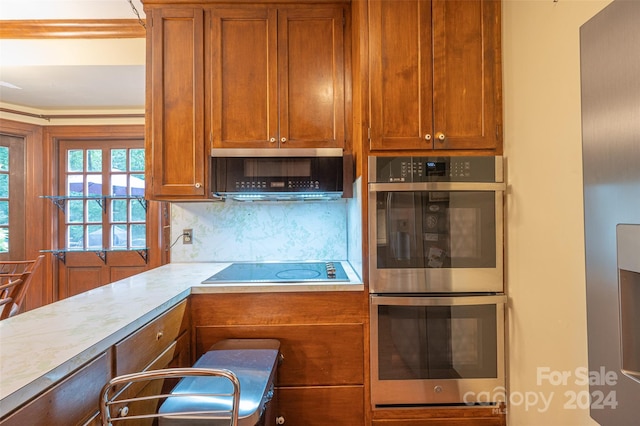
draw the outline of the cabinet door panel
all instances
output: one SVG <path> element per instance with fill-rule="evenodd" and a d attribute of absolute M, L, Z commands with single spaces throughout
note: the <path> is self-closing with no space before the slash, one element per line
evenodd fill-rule
<path fill-rule="evenodd" d="M 196 345 L 198 354 L 204 353 L 215 343 L 221 340 L 232 338 L 269 338 L 278 339 L 281 344 L 280 350 L 284 359 L 278 371 L 278 386 L 314 385 L 333 385 L 362 384 L 364 380 L 364 357 L 363 328 L 362 324 L 331 324 L 322 325 L 224 326 L 196 327 Z"/>
<path fill-rule="evenodd" d="M 212 89 L 211 103 L 212 147 L 260 147 L 277 146 L 276 142 L 269 142 L 270 138 L 278 138 L 277 59 L 276 55 L 277 19 L 276 9 L 248 8 L 250 9 L 212 10 L 212 28 L 210 33 L 211 53 L 210 73 Z"/>
<path fill-rule="evenodd" d="M 369 0 L 369 38 L 371 83 L 370 94 L 371 150 L 490 150 L 499 155 L 502 151 L 502 121 L 500 35 L 500 1 L 492 0 Z"/>
<path fill-rule="evenodd" d="M 204 197 L 206 182 L 205 178 L 207 153 L 204 138 L 204 95 L 203 90 L 204 68 L 203 11 L 198 9 L 154 9 L 148 62 L 150 62 L 149 80 L 147 85 L 151 119 L 148 124 L 148 135 L 146 143 L 147 161 L 147 181 L 151 182 L 150 198 L 181 197 Z"/>
<path fill-rule="evenodd" d="M 496 129 L 500 104 L 500 92 L 496 74 L 500 67 L 500 60 L 496 61 L 496 44 L 500 38 L 495 29 L 499 27 L 497 19 L 499 3 L 491 0 L 433 0 L 433 29 L 434 45 L 433 66 L 433 88 L 434 133 L 442 132 L 446 135 L 444 141 L 434 140 L 435 149 L 489 149 L 496 148 L 499 129 Z"/>
<path fill-rule="evenodd" d="M 371 150 L 398 149 L 432 149 L 432 118 L 431 11 L 431 1 L 410 0 L 406 1 L 370 0 L 369 10 L 371 93 Z"/>
<path fill-rule="evenodd" d="M 279 146 L 302 147 L 343 147 L 345 138 L 344 99 L 344 9 L 340 7 L 330 9 L 316 9 L 308 8 L 284 9 L 279 11 L 278 38 L 280 105 L 280 137 L 287 140 Z"/>
<path fill-rule="evenodd" d="M 352 426 L 365 425 L 363 386 L 345 386 L 343 387 L 323 387 L 289 388 L 278 387 L 278 407 L 277 416 L 283 416 L 286 425 L 324 426 L 328 425 L 337 426 Z"/>
<path fill-rule="evenodd" d="M 101 355 L 58 384 L 30 402 L 10 416 L 0 422 L 1 426 L 58 426 L 81 424 L 99 409 L 99 399 L 101 388 L 111 377 L 111 353 L 107 352 Z"/>

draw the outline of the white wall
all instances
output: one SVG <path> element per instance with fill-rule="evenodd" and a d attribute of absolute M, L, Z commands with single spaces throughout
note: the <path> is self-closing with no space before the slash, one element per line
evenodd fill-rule
<path fill-rule="evenodd" d="M 509 388 L 511 400 L 508 406 L 508 424 L 515 426 L 538 425 L 565 426 L 595 424 L 581 400 L 572 400 L 572 396 L 585 397 L 589 387 L 579 383 L 574 370 L 587 367 L 586 305 L 584 266 L 579 51 L 579 27 L 608 4 L 607 0 L 503 0 L 503 49 L 506 171 L 508 184 L 507 205 L 507 277 L 510 302 L 509 317 Z M 538 379 L 538 370 L 546 367 L 551 372 L 571 372 L 564 385 Z"/>

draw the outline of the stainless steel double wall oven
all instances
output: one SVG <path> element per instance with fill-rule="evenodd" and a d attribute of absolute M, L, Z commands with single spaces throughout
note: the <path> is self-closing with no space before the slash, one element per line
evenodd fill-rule
<path fill-rule="evenodd" d="M 505 188 L 502 157 L 369 157 L 369 275 L 371 327 L 372 404 L 379 406 L 497 403 L 505 400 L 504 338 L 505 300 L 503 278 L 503 200 Z"/>

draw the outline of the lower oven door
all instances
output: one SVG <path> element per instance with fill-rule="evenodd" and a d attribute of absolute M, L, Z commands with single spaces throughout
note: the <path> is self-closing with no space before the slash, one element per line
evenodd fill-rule
<path fill-rule="evenodd" d="M 372 295 L 370 300 L 371 320 L 371 395 L 373 406 L 459 404 L 492 403 L 503 402 L 505 398 L 504 349 L 504 321 L 506 295 L 494 295 L 437 297 L 407 296 L 386 296 Z"/>

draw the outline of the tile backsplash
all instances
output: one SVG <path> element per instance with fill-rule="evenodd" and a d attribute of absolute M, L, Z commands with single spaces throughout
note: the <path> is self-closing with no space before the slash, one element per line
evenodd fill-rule
<path fill-rule="evenodd" d="M 361 263 L 361 232 L 360 203 L 358 185 L 354 185 L 356 192 L 354 198 L 346 200 L 305 202 L 241 202 L 230 200 L 223 202 L 173 203 L 171 209 L 171 242 L 178 240 L 171 250 L 172 262 L 242 261 L 297 260 L 352 260 L 356 271 Z M 193 244 L 185 245 L 179 237 L 183 229 L 193 229 Z"/>

